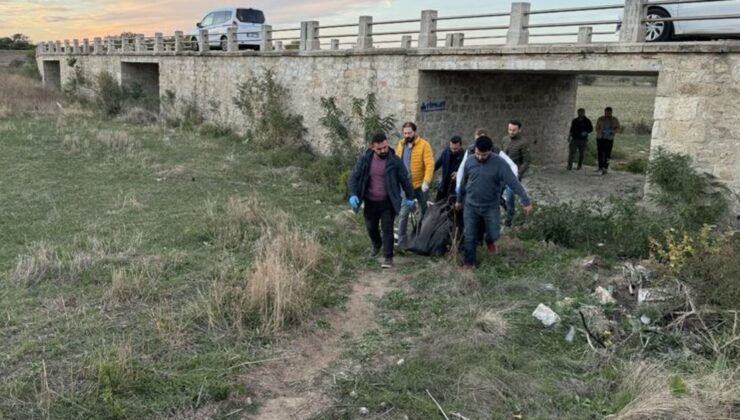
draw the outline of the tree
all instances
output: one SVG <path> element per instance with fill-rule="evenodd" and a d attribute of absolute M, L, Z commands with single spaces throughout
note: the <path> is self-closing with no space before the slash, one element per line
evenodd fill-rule
<path fill-rule="evenodd" d="M 0 49 L 25 50 L 33 48 L 29 37 L 21 33 L 17 33 L 9 37 L 4 37 L 0 38 Z"/>

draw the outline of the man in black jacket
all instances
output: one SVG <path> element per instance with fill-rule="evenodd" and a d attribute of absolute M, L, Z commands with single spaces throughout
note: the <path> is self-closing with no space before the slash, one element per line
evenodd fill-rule
<path fill-rule="evenodd" d="M 450 141 L 449 145 L 440 155 L 435 164 L 435 171 L 442 169 L 442 178 L 435 201 L 439 201 L 444 200 L 451 196 L 455 196 L 456 178 L 458 170 L 462 162 L 465 152 L 462 144 L 462 140 L 460 136 L 453 136 Z"/>
<path fill-rule="evenodd" d="M 584 157 L 584 153 L 586 148 L 589 134 L 593 131 L 593 126 L 591 121 L 585 116 L 585 109 L 581 108 L 577 112 L 577 118 L 573 119 L 571 124 L 569 134 L 570 148 L 567 169 L 571 170 L 574 162 L 576 161 L 576 155 L 578 155 L 577 165 L 576 169 L 581 170 Z"/>
<path fill-rule="evenodd" d="M 379 253 L 382 245 L 385 259 L 381 265 L 382 268 L 391 268 L 393 261 L 393 228 L 396 215 L 400 213 L 402 205 L 410 209 L 415 205 L 414 200 L 404 200 L 401 196 L 401 188 L 405 193 L 405 197 L 413 197 L 413 186 L 403 163 L 389 146 L 387 136 L 383 133 L 374 134 L 371 147 L 356 163 L 349 181 L 350 206 L 355 210 L 359 209 L 360 205 L 364 200 L 364 216 L 368 233 L 372 243 L 371 257 L 376 257 Z M 382 238 L 379 228 L 379 222 L 382 228 Z"/>

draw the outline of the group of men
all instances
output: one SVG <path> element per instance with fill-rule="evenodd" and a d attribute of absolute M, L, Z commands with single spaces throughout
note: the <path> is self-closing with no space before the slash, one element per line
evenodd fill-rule
<path fill-rule="evenodd" d="M 393 266 L 395 217 L 399 215 L 398 244 L 403 248 L 407 239 L 409 214 L 418 203 L 422 219 L 427 209 L 428 192 L 435 172 L 441 168 L 442 174 L 436 201 L 446 201 L 454 206 L 457 229 L 462 230 L 464 255 L 464 270 L 469 271 L 475 269 L 477 245 L 485 241 L 489 253 L 496 253 L 496 242 L 500 234 L 500 200 L 505 196 L 506 216 L 505 225 L 511 226 L 515 213 L 514 195 L 519 195 L 526 214 L 531 214 L 533 210 L 530 200 L 520 181 L 529 168 L 531 157 L 531 143 L 521 134 L 522 124 L 514 119 L 508 123 L 508 133 L 498 141 L 491 140 L 484 129 L 476 129 L 474 144 L 466 150 L 459 136 L 454 136 L 435 162 L 431 144 L 417 134 L 417 126 L 411 121 L 403 125 L 402 137 L 395 150 L 391 148 L 385 132 L 374 135 L 370 149 L 361 156 L 354 168 L 349 181 L 350 206 L 357 211 L 364 202 L 364 217 L 372 246 L 370 255 L 375 258 L 382 250 L 384 259 L 380 267 L 389 268 Z"/>
<path fill-rule="evenodd" d="M 604 111 L 604 115 L 598 118 L 595 131 L 596 132 L 598 163 L 598 169 L 595 170 L 603 175 L 607 174 L 615 137 L 616 134 L 622 130 L 618 119 L 613 116 L 613 111 L 611 107 L 606 107 Z M 589 135 L 595 130 L 590 119 L 586 117 L 585 109 L 581 108 L 577 112 L 577 117 L 572 121 L 569 132 L 570 150 L 567 169 L 572 170 L 577 158 L 577 170 L 581 170 Z"/>

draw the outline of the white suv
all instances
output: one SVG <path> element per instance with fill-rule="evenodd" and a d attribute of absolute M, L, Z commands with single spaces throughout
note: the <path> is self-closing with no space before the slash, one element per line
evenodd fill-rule
<path fill-rule="evenodd" d="M 193 51 L 199 51 L 198 35 L 199 29 L 208 29 L 209 47 L 220 47 L 224 52 L 227 48 L 227 29 L 233 27 L 237 29 L 237 45 L 241 48 L 258 50 L 261 42 L 261 34 L 262 26 L 265 21 L 264 13 L 260 10 L 249 8 L 221 8 L 210 11 L 206 15 L 200 22 L 196 23 L 196 27 L 191 32 L 190 44 Z"/>

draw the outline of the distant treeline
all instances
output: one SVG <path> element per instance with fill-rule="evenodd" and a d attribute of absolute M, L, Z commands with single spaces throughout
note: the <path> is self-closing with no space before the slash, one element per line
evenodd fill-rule
<path fill-rule="evenodd" d="M 28 50 L 34 47 L 31 42 L 29 37 L 23 34 L 18 33 L 8 37 L 0 37 L 0 50 Z"/>

